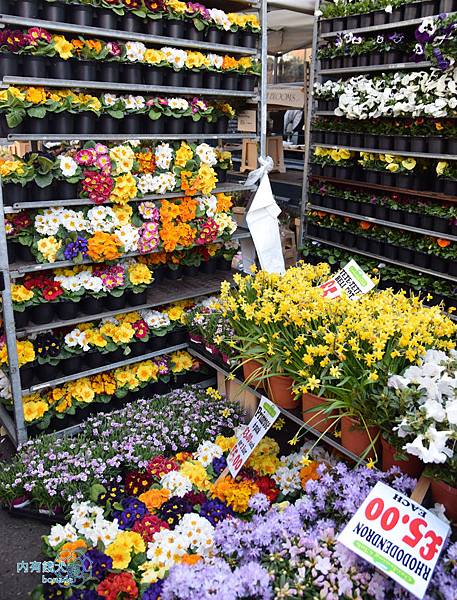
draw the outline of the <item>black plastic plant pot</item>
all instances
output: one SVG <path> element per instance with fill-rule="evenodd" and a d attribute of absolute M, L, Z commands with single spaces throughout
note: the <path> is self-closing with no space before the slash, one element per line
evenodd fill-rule
<path fill-rule="evenodd" d="M 455 9 L 455 5 L 454 0 L 440 0 L 440 4 L 439 13 L 446 13 L 451 12 Z"/>
<path fill-rule="evenodd" d="M 12 12 L 14 8 L 14 6 L 13 5 L 18 3 L 14 2 L 14 3 L 9 0 L 0 0 L 0 14 L 15 14 L 15 12 Z"/>
<path fill-rule="evenodd" d="M 145 29 L 145 21 L 133 14 L 127 14 L 120 18 L 120 25 L 123 30 L 129 32 L 135 33 L 135 32 L 139 33 L 143 33 Z"/>
<path fill-rule="evenodd" d="M 370 148 L 377 148 L 377 136 L 376 136 L 372 134 L 365 134 L 364 137 L 364 145 Z"/>
<path fill-rule="evenodd" d="M 31 118 L 26 120 L 24 127 L 26 132 L 36 135 L 48 133 L 52 130 L 52 126 L 53 118 Z"/>
<path fill-rule="evenodd" d="M 364 170 L 365 177 L 365 181 L 370 184 L 378 184 L 379 180 L 380 173 L 376 171 L 372 170 L 366 170 L 365 172 Z"/>
<path fill-rule="evenodd" d="M 440 257 L 436 256 L 431 256 L 430 259 L 430 268 L 434 271 L 441 273 L 446 273 L 448 269 L 448 265 L 447 261 Z"/>
<path fill-rule="evenodd" d="M 152 336 L 150 337 L 148 343 L 147 341 L 148 351 L 153 352 L 161 350 L 168 347 L 169 346 L 168 341 L 168 333 L 167 335 L 161 336 Z"/>
<path fill-rule="evenodd" d="M 76 64 L 76 78 L 82 81 L 92 81 L 96 79 L 97 73 L 97 65 L 95 62 L 87 61 L 81 61 Z"/>
<path fill-rule="evenodd" d="M 164 73 L 163 81 L 163 85 L 177 87 L 183 87 L 184 83 L 184 71 L 177 71 L 169 70 Z"/>
<path fill-rule="evenodd" d="M 199 31 L 196 27 L 189 24 L 188 28 L 184 30 L 187 34 L 187 39 L 194 41 L 203 41 L 204 39 L 204 31 Z"/>
<path fill-rule="evenodd" d="M 94 12 L 91 6 L 83 5 L 73 4 L 69 7 L 68 14 L 68 18 L 69 22 L 85 27 L 92 26 L 93 22 Z"/>
<path fill-rule="evenodd" d="M 225 183 L 227 180 L 227 170 L 224 170 L 220 168 L 215 168 L 218 181 L 219 184 Z"/>
<path fill-rule="evenodd" d="M 120 362 L 124 360 L 125 356 L 122 348 L 118 348 L 118 349 L 107 354 L 105 354 L 105 364 L 115 363 Z"/>
<path fill-rule="evenodd" d="M 106 355 L 101 353 L 97 351 L 88 354 L 87 357 L 87 364 L 92 368 L 97 368 L 105 365 L 106 363 Z"/>
<path fill-rule="evenodd" d="M 349 200 L 346 200 L 346 211 L 352 214 L 359 214 L 361 205 L 358 201 L 351 200 L 347 199 Z"/>
<path fill-rule="evenodd" d="M 82 313 L 90 315 L 96 314 L 103 311 L 104 309 L 103 303 L 103 299 L 99 298 L 87 297 L 80 300 L 80 308 Z"/>
<path fill-rule="evenodd" d="M 392 186 L 393 184 L 394 179 L 393 175 L 389 172 L 381 172 L 379 176 L 379 183 L 384 186 Z"/>
<path fill-rule="evenodd" d="M 359 213 L 364 216 L 369 217 L 370 217 L 374 216 L 374 212 L 375 206 L 372 204 L 365 202 L 361 203 L 359 203 Z"/>
<path fill-rule="evenodd" d="M 144 291 L 137 293 L 132 292 L 134 291 L 130 291 L 128 295 L 128 304 L 132 306 L 139 306 L 145 304 L 147 301 L 147 292 L 145 289 Z"/>
<path fill-rule="evenodd" d="M 54 186 L 52 185 L 42 188 L 34 183 L 30 183 L 28 187 L 28 192 L 27 197 L 28 201 L 46 201 L 51 199 L 55 199 L 54 196 Z"/>
<path fill-rule="evenodd" d="M 26 262 L 36 262 L 35 258 L 31 252 L 30 248 L 21 244 L 19 244 L 16 250 L 16 259 L 19 260 Z"/>
<path fill-rule="evenodd" d="M 147 344 L 142 341 L 138 341 L 134 343 L 129 345 L 130 351 L 129 357 L 136 357 L 141 356 L 147 353 L 148 351 Z"/>
<path fill-rule="evenodd" d="M 216 124 L 215 133 L 222 134 L 226 134 L 228 129 L 228 118 L 226 117 L 222 117 L 217 120 Z"/>
<path fill-rule="evenodd" d="M 366 237 L 362 236 L 356 236 L 356 248 L 362 251 L 367 251 L 368 249 L 368 243 L 369 241 Z"/>
<path fill-rule="evenodd" d="M 337 134 L 334 132 L 329 131 L 325 131 L 324 134 L 324 143 L 334 145 L 332 144 L 336 144 L 337 140 Z"/>
<path fill-rule="evenodd" d="M 119 133 L 120 125 L 121 120 L 112 117 L 108 115 L 102 115 L 97 121 L 97 128 L 99 133 L 106 134 L 115 134 Z"/>
<path fill-rule="evenodd" d="M 24 327 L 28 324 L 29 319 L 28 316 L 28 312 L 26 311 L 21 312 L 15 311 L 14 313 L 14 317 L 16 329 L 20 329 Z M 9 255 L 9 247 L 8 249 L 8 257 Z"/>
<path fill-rule="evenodd" d="M 128 134 L 140 134 L 143 132 L 144 114 L 133 114 L 131 115 L 126 115 L 122 121 L 121 119 L 122 128 L 122 132 Z"/>
<path fill-rule="evenodd" d="M 203 133 L 204 125 L 204 120 L 202 119 L 198 120 L 200 121 L 195 121 L 191 118 L 187 118 L 186 120 L 185 118 L 185 133 L 197 135 Z"/>
<path fill-rule="evenodd" d="M 256 81 L 257 78 L 253 75 L 243 75 L 239 77 L 238 82 L 238 87 L 241 92 L 253 92 L 255 87 Z"/>
<path fill-rule="evenodd" d="M 403 7 L 398 7 L 394 9 L 393 9 L 391 13 L 386 13 L 387 15 L 387 22 L 390 23 L 395 23 L 403 20 Z"/>
<path fill-rule="evenodd" d="M 184 21 L 178 20 L 170 20 L 167 25 L 167 36 L 175 38 L 185 38 L 185 25 Z"/>
<path fill-rule="evenodd" d="M 162 266 L 155 268 L 153 273 L 154 279 L 154 283 L 159 283 L 164 280 L 165 277 L 166 267 Z"/>
<path fill-rule="evenodd" d="M 359 16 L 357 15 L 352 15 L 347 17 L 347 23 L 346 25 L 347 29 L 354 29 L 359 27 Z"/>
<path fill-rule="evenodd" d="M 43 19 L 48 21 L 61 22 L 66 22 L 66 6 L 63 4 L 50 4 L 45 1 L 43 9 Z M 68 6 L 69 11 L 70 13 L 74 6 Z"/>
<path fill-rule="evenodd" d="M 54 304 L 50 303 L 42 304 L 30 308 L 29 315 L 31 321 L 36 324 L 43 324 L 51 322 L 54 318 L 55 313 Z"/>
<path fill-rule="evenodd" d="M 206 37 L 206 41 L 209 43 L 219 44 L 222 43 L 222 31 L 216 28 L 211 28 L 207 30 Z"/>
<path fill-rule="evenodd" d="M 154 86 L 162 85 L 164 74 L 164 68 L 154 67 L 148 66 L 146 65 L 143 70 L 143 77 L 145 84 L 149 85 Z"/>
<path fill-rule="evenodd" d="M 108 295 L 104 300 L 103 305 L 109 310 L 117 310 L 125 308 L 127 300 L 126 296 L 122 295 L 118 297 Z"/>
<path fill-rule="evenodd" d="M 238 86 L 238 78 L 239 76 L 235 74 L 228 74 L 222 77 L 222 87 L 224 90 L 231 91 L 237 90 Z"/>
<path fill-rule="evenodd" d="M 200 72 L 194 72 L 190 71 L 192 72 L 187 73 L 186 80 L 186 86 L 188 87 L 195 88 L 199 88 L 206 87 L 206 82 L 204 85 L 203 80 L 203 74 Z"/>
<path fill-rule="evenodd" d="M 163 133 L 165 128 L 166 119 L 163 117 L 158 119 L 154 120 L 147 118 L 146 123 L 146 129 L 147 133 L 155 135 L 158 135 Z"/>
<path fill-rule="evenodd" d="M 444 137 L 440 136 L 434 136 L 427 139 L 427 143 L 428 147 L 427 152 L 431 153 L 440 154 L 445 153 L 445 145 L 446 141 Z"/>
<path fill-rule="evenodd" d="M 188 342 L 188 334 L 186 328 L 180 327 L 170 332 L 167 336 L 167 342 L 169 346 L 179 345 Z"/>
<path fill-rule="evenodd" d="M 413 252 L 411 249 L 402 247 L 398 247 L 397 256 L 398 260 L 405 263 L 411 263 L 413 256 Z"/>
<path fill-rule="evenodd" d="M 123 82 L 134 85 L 142 84 L 143 80 L 143 68 L 141 64 L 126 64 L 123 68 Z"/>
<path fill-rule="evenodd" d="M 239 37 L 238 32 L 228 31 L 229 32 L 224 32 L 223 37 L 223 43 L 230 46 L 238 46 L 238 39 Z"/>
<path fill-rule="evenodd" d="M 403 151 L 409 151 L 410 143 L 411 139 L 407 136 L 394 136 L 393 140 L 394 146 L 394 150 Z"/>
<path fill-rule="evenodd" d="M 360 15 L 360 27 L 369 27 L 373 25 L 373 13 L 367 13 Z"/>
<path fill-rule="evenodd" d="M 63 320 L 68 320 L 72 319 L 76 317 L 78 312 L 79 304 L 71 301 L 64 301 L 56 304 L 55 307 L 55 311 L 58 317 Z"/>
<path fill-rule="evenodd" d="M 330 165 L 325 165 L 321 167 L 321 173 L 326 177 L 334 177 L 335 175 L 335 167 Z"/>
<path fill-rule="evenodd" d="M 59 366 L 55 366 L 50 364 L 41 364 L 36 370 L 38 377 L 40 382 L 44 382 L 51 381 L 60 377 L 61 371 Z"/>
<path fill-rule="evenodd" d="M 83 358 L 79 356 L 75 356 L 61 362 L 61 369 L 64 375 L 72 375 L 84 370 L 83 363 Z"/>
<path fill-rule="evenodd" d="M 394 141 L 392 136 L 386 135 L 379 135 L 378 138 L 378 147 L 379 149 L 392 150 L 393 148 Z"/>
<path fill-rule="evenodd" d="M 457 261 L 453 261 L 448 263 L 448 274 L 452 276 L 457 276 Z"/>
<path fill-rule="evenodd" d="M 327 33 L 331 32 L 332 28 L 332 24 L 330 20 L 329 19 L 325 19 L 321 21 L 321 32 L 323 33 Z"/>
<path fill-rule="evenodd" d="M 220 89 L 221 87 L 221 74 L 217 73 L 209 73 L 205 78 L 205 88 L 210 89 Z"/>
<path fill-rule="evenodd" d="M 186 265 L 184 266 L 183 267 L 183 276 L 186 277 L 195 277 L 198 275 L 199 271 L 198 267 L 191 265 Z"/>
<path fill-rule="evenodd" d="M 419 220 L 419 226 L 424 229 L 431 231 L 433 230 L 433 223 L 434 217 L 431 215 L 426 215 L 420 214 L 419 216 L 418 214 Z"/>
<path fill-rule="evenodd" d="M 2 185 L 3 203 L 9 207 L 15 203 L 24 202 L 27 200 L 27 188 L 19 184 L 8 183 Z"/>
<path fill-rule="evenodd" d="M 457 138 L 449 138 L 446 140 L 447 152 L 448 154 L 455 155 L 457 154 Z"/>
<path fill-rule="evenodd" d="M 434 15 L 437 13 L 437 2 L 434 0 L 427 0 L 421 3 L 420 11 L 420 15 L 422 18 Z"/>
<path fill-rule="evenodd" d="M 398 173 L 394 175 L 394 180 L 396 187 L 399 187 L 403 189 L 414 189 L 414 185 L 412 181 L 413 177 L 407 174 L 402 173 Z"/>
<path fill-rule="evenodd" d="M 240 43 L 243 47 L 252 48 L 256 48 L 258 39 L 258 37 L 256 34 L 246 31 L 248 32 L 241 32 L 239 36 L 239 45 Z"/>
<path fill-rule="evenodd" d="M 165 125 L 165 133 L 168 134 L 178 135 L 184 133 L 185 125 L 185 121 L 183 118 L 167 117 Z"/>
<path fill-rule="evenodd" d="M 346 19 L 342 18 L 336 18 L 332 19 L 332 30 L 335 31 L 340 31 L 344 29 L 345 29 L 345 25 Z"/>
<path fill-rule="evenodd" d="M 213 134 L 217 133 L 217 123 L 215 122 L 210 122 L 205 119 L 204 118 L 203 125 L 203 130 L 205 134 Z"/>
<path fill-rule="evenodd" d="M 23 73 L 22 64 L 22 57 L 18 55 L 7 53 L 0 53 L 0 76 L 19 76 Z"/>
<path fill-rule="evenodd" d="M 158 382 L 153 382 L 149 384 L 148 388 L 148 393 L 152 395 L 164 395 L 168 393 L 171 389 L 170 384 L 166 382 L 160 381 L 156 381 Z"/>
<path fill-rule="evenodd" d="M 168 267 L 165 272 L 165 275 L 166 279 L 171 280 L 177 280 L 182 278 L 183 274 L 182 267 L 180 266 L 176 269 L 172 269 Z"/>
<path fill-rule="evenodd" d="M 420 227 L 421 225 L 421 217 L 422 216 L 417 213 L 411 212 L 412 213 L 407 212 L 409 213 L 404 213 L 404 218 L 403 220 L 405 225 L 407 225 L 413 227 Z M 399 211 L 395 211 L 395 212 L 399 212 L 399 214 L 403 214 Z"/>
<path fill-rule="evenodd" d="M 442 190 L 445 195 L 453 196 L 457 196 L 457 180 L 446 179 L 442 179 Z"/>
<path fill-rule="evenodd" d="M 334 167 L 335 173 L 335 177 L 339 179 L 347 179 L 351 178 L 351 176 L 353 169 L 350 167 L 346 167 L 336 166 Z"/>
<path fill-rule="evenodd" d="M 57 58 L 52 61 L 50 68 L 50 74 L 52 78 L 59 79 L 72 79 L 78 64 L 76 61 L 63 60 L 59 58 Z"/>
<path fill-rule="evenodd" d="M 26 18 L 34 18 L 32 19 L 38 18 L 39 5 L 40 3 L 35 0 L 22 0 L 19 2 L 12 2 L 15 6 L 15 14 L 21 17 Z"/>
<path fill-rule="evenodd" d="M 78 115 L 76 120 L 78 133 L 85 134 L 89 134 L 95 132 L 97 118 L 95 114 L 89 110 Z"/>
<path fill-rule="evenodd" d="M 387 208 L 384 206 L 375 206 L 375 210 L 374 214 L 375 218 L 379 219 L 380 220 L 388 220 L 388 215 Z"/>
<path fill-rule="evenodd" d="M 395 223 L 400 223 L 398 224 L 405 222 L 406 225 L 406 221 L 405 217 L 409 214 L 414 215 L 414 213 L 404 213 L 401 211 L 393 209 L 387 209 L 387 214 L 388 220 Z"/>
<path fill-rule="evenodd" d="M 78 189 L 77 184 L 69 183 L 65 181 L 60 181 L 55 183 L 55 186 L 57 199 L 62 200 L 74 199 L 78 198 Z"/>
<path fill-rule="evenodd" d="M 162 35 L 166 35 L 166 30 L 165 26 L 167 22 L 161 19 L 148 19 L 146 26 L 146 32 L 150 35 L 156 35 L 160 36 Z"/>
<path fill-rule="evenodd" d="M 352 145 L 352 142 L 350 134 L 343 132 L 338 132 L 336 135 L 336 143 L 341 146 Z"/>
<path fill-rule="evenodd" d="M 21 367 L 19 370 L 21 382 L 21 386 L 23 390 L 24 389 L 28 388 L 33 384 L 35 377 L 34 369 L 30 367 Z"/>
<path fill-rule="evenodd" d="M 381 251 L 381 244 L 380 240 L 368 239 L 367 247 L 367 251 L 373 254 L 379 255 Z"/>
<path fill-rule="evenodd" d="M 77 118 L 74 114 L 65 111 L 54 115 L 52 126 L 52 131 L 58 134 L 62 134 L 66 135 L 74 133 L 78 133 L 76 130 L 79 124 L 79 114 Z"/>
<path fill-rule="evenodd" d="M 24 62 L 23 67 L 24 74 L 26 77 L 45 78 L 47 74 L 47 65 L 49 61 L 45 57 L 39 56 L 28 56 Z"/>
<path fill-rule="evenodd" d="M 430 256 L 424 253 L 418 251 L 414 251 L 413 254 L 413 264 L 419 267 L 424 268 L 428 268 L 430 264 Z"/>
<path fill-rule="evenodd" d="M 200 268 L 200 272 L 207 274 L 214 274 L 217 268 L 217 260 L 216 260 L 212 258 L 208 260 L 201 263 Z"/>
<path fill-rule="evenodd" d="M 420 17 L 420 12 L 421 12 L 420 8 L 419 3 L 415 3 L 409 4 L 404 7 L 403 18 L 406 20 L 416 19 L 416 18 Z"/>
<path fill-rule="evenodd" d="M 374 26 L 379 25 L 384 25 L 387 21 L 386 17 L 387 13 L 384 12 L 386 11 L 381 10 L 379 11 L 375 11 L 373 14 L 373 24 Z"/>
<path fill-rule="evenodd" d="M 432 227 L 433 231 L 439 232 L 442 233 L 449 233 L 449 220 L 445 218 L 437 216 L 433 216 L 433 223 Z"/>
<path fill-rule="evenodd" d="M 100 80 L 111 83 L 119 83 L 122 78 L 122 64 L 118 62 L 104 62 L 100 69 Z"/>
<path fill-rule="evenodd" d="M 410 138 L 410 150 L 413 152 L 423 152 L 428 151 L 428 138 L 421 136 L 418 136 Z"/>
<path fill-rule="evenodd" d="M 392 260 L 396 260 L 398 255 L 398 247 L 394 245 L 390 244 L 386 244 L 384 248 L 384 250 L 383 255 L 388 259 Z"/>
<path fill-rule="evenodd" d="M 98 27 L 104 29 L 113 30 L 117 29 L 118 19 L 118 15 L 113 11 L 109 9 L 100 9 L 98 8 L 96 12 L 97 19 L 97 23 Z"/>

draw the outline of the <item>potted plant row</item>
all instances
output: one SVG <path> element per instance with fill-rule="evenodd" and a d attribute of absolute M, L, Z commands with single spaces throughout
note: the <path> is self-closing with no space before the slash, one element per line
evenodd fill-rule
<path fill-rule="evenodd" d="M 349 213 L 405 225 L 430 231 L 431 236 L 435 233 L 453 235 L 457 235 L 457 219 L 453 218 L 451 215 L 447 217 L 420 212 L 420 209 L 414 210 L 413 204 L 404 207 L 400 204 L 395 205 L 393 201 L 394 209 L 386 202 L 378 201 L 374 195 L 369 201 L 364 201 L 353 197 L 349 198 L 329 193 L 324 193 L 312 192 L 309 197 L 314 205 Z M 447 209 L 442 209 L 444 214 Z"/>
<path fill-rule="evenodd" d="M 396 135 L 358 132 L 356 131 L 332 131 L 316 129 L 312 131 L 312 141 L 318 143 L 333 144 L 341 146 L 348 145 L 352 147 L 358 147 L 395 152 L 411 152 L 450 155 L 457 155 L 457 138 L 444 135 L 429 135 L 425 136 L 403 135 Z"/>
<path fill-rule="evenodd" d="M 83 82 L 102 81 L 110 83 L 122 83 L 137 85 L 200 88 L 215 90 L 239 91 L 252 92 L 255 87 L 257 79 L 255 75 L 230 71 L 220 72 L 197 69 L 187 70 L 182 69 L 178 70 L 139 63 L 129 63 L 114 61 L 64 60 L 42 56 L 31 56 L 6 53 L 1 53 L 0 58 L 0 75 L 5 76 L 19 76 L 24 77 L 75 80 Z"/>
<path fill-rule="evenodd" d="M 357 55 L 338 56 L 331 58 L 320 59 L 320 66 L 321 70 L 338 70 L 342 68 L 367 67 L 382 65 L 388 65 L 400 63 L 406 63 L 412 61 L 411 53 L 396 49 L 382 52 L 375 52 Z"/>
<path fill-rule="evenodd" d="M 53 0 L 22 0 L 18 3 L 14 0 L 1 0 L 0 5 L 1 13 L 15 15 L 26 18 L 39 18 L 47 21 L 63 23 L 71 23 L 84 27 L 98 27 L 103 29 L 145 33 L 156 36 L 163 36 L 252 48 L 256 47 L 258 40 L 258 27 L 251 28 L 248 23 L 245 29 L 241 29 L 233 23 L 228 31 L 212 22 L 210 16 L 205 20 L 200 18 L 202 13 L 198 10 L 193 14 L 184 15 L 168 12 L 163 2 L 163 13 L 152 14 L 146 15 L 147 11 L 131 11 L 119 10 L 104 9 L 84 3 L 61 2 Z"/>
<path fill-rule="evenodd" d="M 425 0 L 421 2 L 407 2 L 388 11 L 384 10 L 376 10 L 375 3 L 372 12 L 366 12 L 366 7 L 360 2 L 360 14 L 355 14 L 336 16 L 333 18 L 325 18 L 321 20 L 321 33 L 327 33 L 350 29 L 364 28 L 378 25 L 393 24 L 400 21 L 420 18 L 439 14 L 445 12 L 451 12 L 453 9 L 453 0 Z M 358 7 L 351 7 L 352 11 L 356 12 Z"/>

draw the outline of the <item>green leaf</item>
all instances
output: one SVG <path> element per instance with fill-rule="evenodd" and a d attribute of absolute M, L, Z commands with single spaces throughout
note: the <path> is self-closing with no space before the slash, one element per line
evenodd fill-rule
<path fill-rule="evenodd" d="M 116 510 L 123 511 L 124 509 L 122 505 L 118 502 L 115 502 L 112 504 L 112 508 Z"/>
<path fill-rule="evenodd" d="M 23 109 L 14 108 L 9 111 L 6 115 L 7 124 L 9 128 L 14 128 L 21 124 L 26 116 L 26 111 Z"/>
<path fill-rule="evenodd" d="M 193 23 L 195 27 L 198 31 L 203 31 L 205 28 L 205 23 L 201 20 L 197 18 L 193 18 Z"/>
<path fill-rule="evenodd" d="M 96 502 L 101 494 L 106 493 L 106 489 L 103 485 L 98 483 L 95 483 L 91 486 L 90 491 L 90 500 L 94 502 Z"/>
<path fill-rule="evenodd" d="M 43 106 L 36 106 L 28 109 L 28 114 L 30 117 L 42 119 L 46 116 L 46 108 Z"/>
<path fill-rule="evenodd" d="M 35 178 L 35 181 L 39 188 L 44 188 L 48 186 L 52 184 L 53 179 L 52 174 L 48 173 L 46 174 L 37 174 Z"/>
<path fill-rule="evenodd" d="M 108 114 L 112 117 L 116 119 L 122 119 L 124 118 L 124 114 L 123 111 L 119 110 L 108 110 Z"/>

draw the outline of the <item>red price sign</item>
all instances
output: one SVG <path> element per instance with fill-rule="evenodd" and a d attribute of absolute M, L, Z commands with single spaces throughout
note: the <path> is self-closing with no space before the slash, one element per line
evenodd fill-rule
<path fill-rule="evenodd" d="M 433 559 L 440 551 L 444 541 L 442 537 L 438 535 L 432 530 L 427 529 L 428 526 L 427 521 L 419 517 L 410 520 L 410 516 L 406 513 L 402 516 L 400 510 L 395 506 L 386 507 L 383 499 L 378 497 L 370 501 L 365 510 L 365 515 L 368 521 L 380 520 L 380 525 L 384 531 L 390 531 L 396 527 L 400 520 L 404 524 L 408 524 L 409 529 L 409 533 L 402 537 L 402 541 L 412 548 L 416 548 L 422 540 L 427 540 L 424 544 L 419 546 L 419 554 L 424 560 L 429 561 Z"/>
<path fill-rule="evenodd" d="M 340 535 L 338 540 L 419 598 L 423 598 L 449 531 L 449 525 L 403 494 L 399 493 L 383 483 L 377 483 Z"/>

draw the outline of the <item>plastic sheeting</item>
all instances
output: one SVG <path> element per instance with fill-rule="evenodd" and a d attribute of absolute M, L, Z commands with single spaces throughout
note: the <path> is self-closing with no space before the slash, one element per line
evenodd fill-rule
<path fill-rule="evenodd" d="M 313 14 L 314 10 L 314 0 L 288 0 L 281 2 L 273 2 L 270 9 L 270 2 L 268 3 L 269 7 L 268 18 L 268 50 L 269 54 L 278 55 L 294 50 L 312 46 L 312 38 L 314 18 Z M 300 11 L 284 9 L 280 8 L 276 9 L 273 7 L 279 5 L 295 6 Z M 303 12 L 305 10 L 309 10 L 310 15 Z"/>

